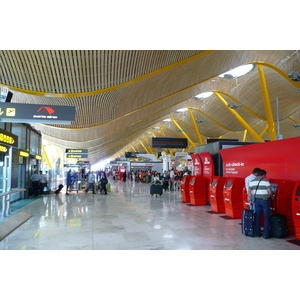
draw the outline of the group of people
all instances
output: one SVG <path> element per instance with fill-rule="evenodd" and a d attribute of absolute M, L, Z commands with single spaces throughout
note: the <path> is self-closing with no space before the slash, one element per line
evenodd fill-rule
<path fill-rule="evenodd" d="M 33 196 L 36 197 L 40 196 L 39 195 L 44 193 L 44 189 L 47 188 L 47 184 L 48 182 L 47 178 L 47 174 L 43 174 L 43 172 L 42 171 L 36 172 L 38 171 L 33 171 L 35 172 L 31 175 L 30 179 L 32 187 Z"/>
<path fill-rule="evenodd" d="M 262 211 L 264 216 L 264 225 L 263 236 L 266 240 L 270 237 L 269 230 L 269 220 L 272 195 L 271 185 L 269 181 L 265 179 L 267 172 L 263 169 L 258 168 L 254 168 L 251 174 L 245 178 L 245 184 L 247 191 L 248 197 L 248 201 L 250 205 L 250 209 L 254 210 L 255 218 L 254 224 L 255 236 L 262 236 L 260 221 L 260 218 Z"/>

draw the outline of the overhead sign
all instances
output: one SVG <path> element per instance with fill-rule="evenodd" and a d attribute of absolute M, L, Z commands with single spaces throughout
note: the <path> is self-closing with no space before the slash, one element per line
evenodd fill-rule
<path fill-rule="evenodd" d="M 8 151 L 8 147 L 0 145 L 0 152 L 7 152 Z"/>
<path fill-rule="evenodd" d="M 187 138 L 154 138 L 153 136 L 152 141 L 152 148 L 187 148 L 188 144 Z"/>
<path fill-rule="evenodd" d="M 0 143 L 4 143 L 3 144 L 15 147 L 18 147 L 18 136 L 15 135 L 2 129 L 0 129 Z"/>
<path fill-rule="evenodd" d="M 66 153 L 88 153 L 88 149 L 66 149 Z"/>
<path fill-rule="evenodd" d="M 76 154 L 67 154 L 66 157 L 69 158 L 88 158 L 88 154 L 78 154 L 74 153 Z"/>
<path fill-rule="evenodd" d="M 75 106 L 46 105 L 42 104 L 35 104 L 13 103 L 0 103 L 0 122 L 9 122 L 32 123 L 59 124 L 69 124 L 73 121 L 75 121 Z"/>
<path fill-rule="evenodd" d="M 23 150 L 19 150 L 19 156 L 24 157 L 29 157 L 30 155 L 31 154 L 27 151 Z"/>

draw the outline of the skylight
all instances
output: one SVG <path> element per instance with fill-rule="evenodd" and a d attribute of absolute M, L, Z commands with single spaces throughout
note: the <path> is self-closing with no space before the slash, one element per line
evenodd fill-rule
<path fill-rule="evenodd" d="M 232 78 L 236 78 L 244 75 L 250 72 L 254 67 L 254 65 L 252 64 L 246 64 L 230 70 L 218 76 L 218 77 L 223 78 L 231 79 Z"/>

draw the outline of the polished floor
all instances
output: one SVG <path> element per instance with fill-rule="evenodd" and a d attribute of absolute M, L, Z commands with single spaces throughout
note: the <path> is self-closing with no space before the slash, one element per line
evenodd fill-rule
<path fill-rule="evenodd" d="M 73 191 L 67 196 L 64 189 L 57 197 L 55 194 L 45 195 L 19 209 L 30 213 L 32 217 L 0 242 L 0 250 L 300 250 L 300 246 L 291 243 L 286 240 L 293 240 L 295 236 L 290 236 L 286 239 L 273 238 L 266 240 L 262 238 L 252 238 L 242 235 L 241 231 L 240 220 L 227 220 L 221 217 L 222 215 L 206 213 L 211 210 L 209 206 L 191 206 L 182 202 L 180 192 L 166 192 L 160 197 L 150 196 L 150 184 L 115 181 L 110 180 L 112 188 L 108 195 L 79 192 Z"/>

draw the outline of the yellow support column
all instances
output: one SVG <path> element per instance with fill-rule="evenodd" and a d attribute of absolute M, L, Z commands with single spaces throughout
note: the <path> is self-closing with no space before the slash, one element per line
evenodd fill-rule
<path fill-rule="evenodd" d="M 148 146 L 150 154 L 154 154 L 153 151 L 153 150 L 148 141 L 147 137 L 144 137 L 145 141 Z"/>
<path fill-rule="evenodd" d="M 49 169 L 52 169 L 52 165 L 51 164 L 46 150 L 45 149 L 43 144 L 42 143 L 43 158 L 45 159 L 46 163 L 47 164 Z"/>
<path fill-rule="evenodd" d="M 263 96 L 264 103 L 267 119 L 269 130 L 270 139 L 271 141 L 276 140 L 276 130 L 275 128 L 273 116 L 270 101 L 267 86 L 265 76 L 262 65 L 257 64 L 260 77 L 261 84 Z"/>
<path fill-rule="evenodd" d="M 190 114 L 191 119 L 193 123 L 194 127 L 198 140 L 199 144 L 202 145 L 204 144 L 201 136 L 197 125 L 192 111 L 192 108 L 188 108 L 188 110 Z"/>
<path fill-rule="evenodd" d="M 193 143 L 193 142 L 189 137 L 183 130 L 180 126 L 176 121 L 176 120 L 172 118 L 171 121 L 172 119 L 172 121 L 176 126 L 188 140 L 190 144 L 194 147 L 196 147 L 195 143 Z"/>
<path fill-rule="evenodd" d="M 242 125 L 249 133 L 253 138 L 256 142 L 264 142 L 264 141 L 253 129 L 237 112 L 235 109 L 229 107 L 227 102 L 218 92 L 214 92 L 215 94 L 219 99 L 225 106 L 233 115 Z"/>

